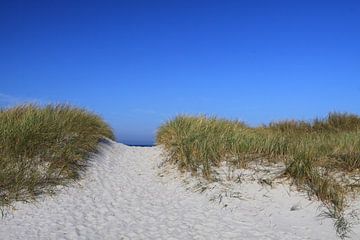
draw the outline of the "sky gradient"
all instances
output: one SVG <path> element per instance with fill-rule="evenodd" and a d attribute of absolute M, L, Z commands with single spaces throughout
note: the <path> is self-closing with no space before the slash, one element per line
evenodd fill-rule
<path fill-rule="evenodd" d="M 308 119 L 325 116 L 329 111 L 360 113 L 360 1 L 154 1 L 0 1 L 0 106 L 9 106 L 25 102 L 54 103 L 64 102 L 87 108 L 99 114 L 113 127 L 120 142 L 131 144 L 153 144 L 156 129 L 160 124 L 180 113 L 193 114 L 206 114 L 242 120 L 252 125 L 288 118 Z"/>

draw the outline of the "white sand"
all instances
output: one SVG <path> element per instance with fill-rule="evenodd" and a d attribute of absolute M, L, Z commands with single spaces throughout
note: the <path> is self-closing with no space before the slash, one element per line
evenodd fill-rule
<path fill-rule="evenodd" d="M 0 221 L 0 239 L 251 239 L 337 239 L 332 220 L 317 218 L 319 203 L 308 201 L 304 195 L 296 192 L 289 192 L 289 187 L 280 185 L 274 188 L 266 187 L 256 183 L 244 182 L 235 186 L 230 186 L 231 190 L 224 190 L 224 185 L 213 185 L 202 194 L 186 189 L 200 186 L 195 178 L 187 178 L 188 185 L 183 183 L 184 178 L 177 171 L 159 166 L 162 161 L 161 147 L 129 147 L 115 142 L 109 145 L 102 145 L 100 153 L 93 160 L 93 164 L 86 173 L 80 184 L 62 189 L 57 195 L 44 197 L 36 204 L 15 203 L 17 208 Z M 351 239 L 360 239 L 357 225 Z M 290 211 L 291 206 L 298 210 Z"/>

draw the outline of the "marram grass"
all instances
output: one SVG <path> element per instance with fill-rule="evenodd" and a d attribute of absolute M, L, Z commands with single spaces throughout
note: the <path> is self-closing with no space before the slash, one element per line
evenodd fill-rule
<path fill-rule="evenodd" d="M 51 192 L 54 186 L 66 183 L 79 177 L 79 173 L 86 167 L 88 155 L 95 151 L 100 140 L 105 137 L 115 139 L 111 129 L 101 118 L 94 114 L 82 109 L 65 105 L 50 105 L 41 107 L 36 105 L 22 105 L 15 107 L 0 110 L 0 208 L 9 205 L 15 200 L 28 201 L 40 194 L 46 192 Z"/>
<path fill-rule="evenodd" d="M 214 117 L 180 115 L 162 125 L 159 129 L 157 135 L 157 144 L 163 144 L 169 155 L 169 161 L 178 165 L 180 169 L 195 172 L 201 171 L 205 178 L 212 179 L 212 168 L 218 166 L 223 161 L 227 161 L 235 167 L 245 167 L 248 162 L 259 158 L 274 162 L 284 162 L 287 166 L 284 175 L 291 177 L 298 186 L 308 190 L 310 194 L 315 196 L 322 201 L 336 219 L 336 227 L 340 237 L 345 237 L 346 233 L 342 214 L 345 207 L 346 194 L 349 190 L 345 184 L 337 181 L 330 174 L 336 172 L 352 173 L 358 171 L 360 167 L 360 116 L 350 114 L 330 113 L 326 118 L 309 121 L 285 121 L 272 123 L 255 128 L 251 128 L 240 122 L 221 119 Z"/>

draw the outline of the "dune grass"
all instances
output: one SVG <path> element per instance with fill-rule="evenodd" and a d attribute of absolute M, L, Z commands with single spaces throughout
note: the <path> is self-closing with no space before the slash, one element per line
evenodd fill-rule
<path fill-rule="evenodd" d="M 290 177 L 300 188 L 305 189 L 312 195 L 322 201 L 329 210 L 330 215 L 336 219 L 336 228 L 340 237 L 345 237 L 348 229 L 344 227 L 346 223 L 343 217 L 343 211 L 346 206 L 346 193 L 350 190 L 346 184 L 336 180 L 335 173 L 340 172 L 347 174 L 359 171 L 360 165 L 360 116 L 351 114 L 330 113 L 326 118 L 309 121 L 285 121 L 272 123 L 255 128 L 248 127 L 244 123 L 211 117 L 201 116 L 196 117 L 183 115 L 170 120 L 159 128 L 157 135 L 157 144 L 163 144 L 169 155 L 169 161 L 178 165 L 180 169 L 195 172 L 201 171 L 204 177 L 211 180 L 213 167 L 219 166 L 222 161 L 227 161 L 235 167 L 245 167 L 251 160 L 262 159 L 272 162 L 283 162 L 286 166 L 285 176 Z"/>
<path fill-rule="evenodd" d="M 90 153 L 95 151 L 100 140 L 105 137 L 115 139 L 110 127 L 99 117 L 94 114 L 82 109 L 65 105 L 50 105 L 46 106 L 30 105 L 23 105 L 15 107 L 0 110 L 0 207 L 9 206 L 14 200 L 27 201 L 32 200 L 39 194 L 52 191 L 54 186 L 67 183 L 78 178 L 80 173 L 86 167 L 87 159 Z"/>

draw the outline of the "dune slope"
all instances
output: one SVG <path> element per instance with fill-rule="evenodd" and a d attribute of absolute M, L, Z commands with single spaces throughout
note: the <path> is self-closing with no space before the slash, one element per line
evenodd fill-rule
<path fill-rule="evenodd" d="M 336 239 L 336 234 L 330 219 L 321 219 L 316 216 L 317 203 L 310 202 L 302 195 L 298 193 L 289 193 L 288 188 L 283 186 L 268 189 L 256 183 L 239 185 L 244 198 L 230 198 L 225 205 L 216 201 L 209 201 L 208 195 L 188 190 L 180 174 L 176 171 L 169 171 L 165 175 L 160 165 L 163 160 L 161 147 L 130 147 L 114 142 L 101 145 L 99 153 L 91 159 L 92 164 L 80 182 L 72 186 L 60 189 L 58 194 L 54 196 L 44 196 L 36 204 L 15 203 L 16 210 L 8 212 L 0 222 L 0 239 L 251 239 Z M 296 211 L 289 210 L 294 205 L 301 205 L 301 209 Z M 354 232 L 354 240 L 358 237 Z"/>

